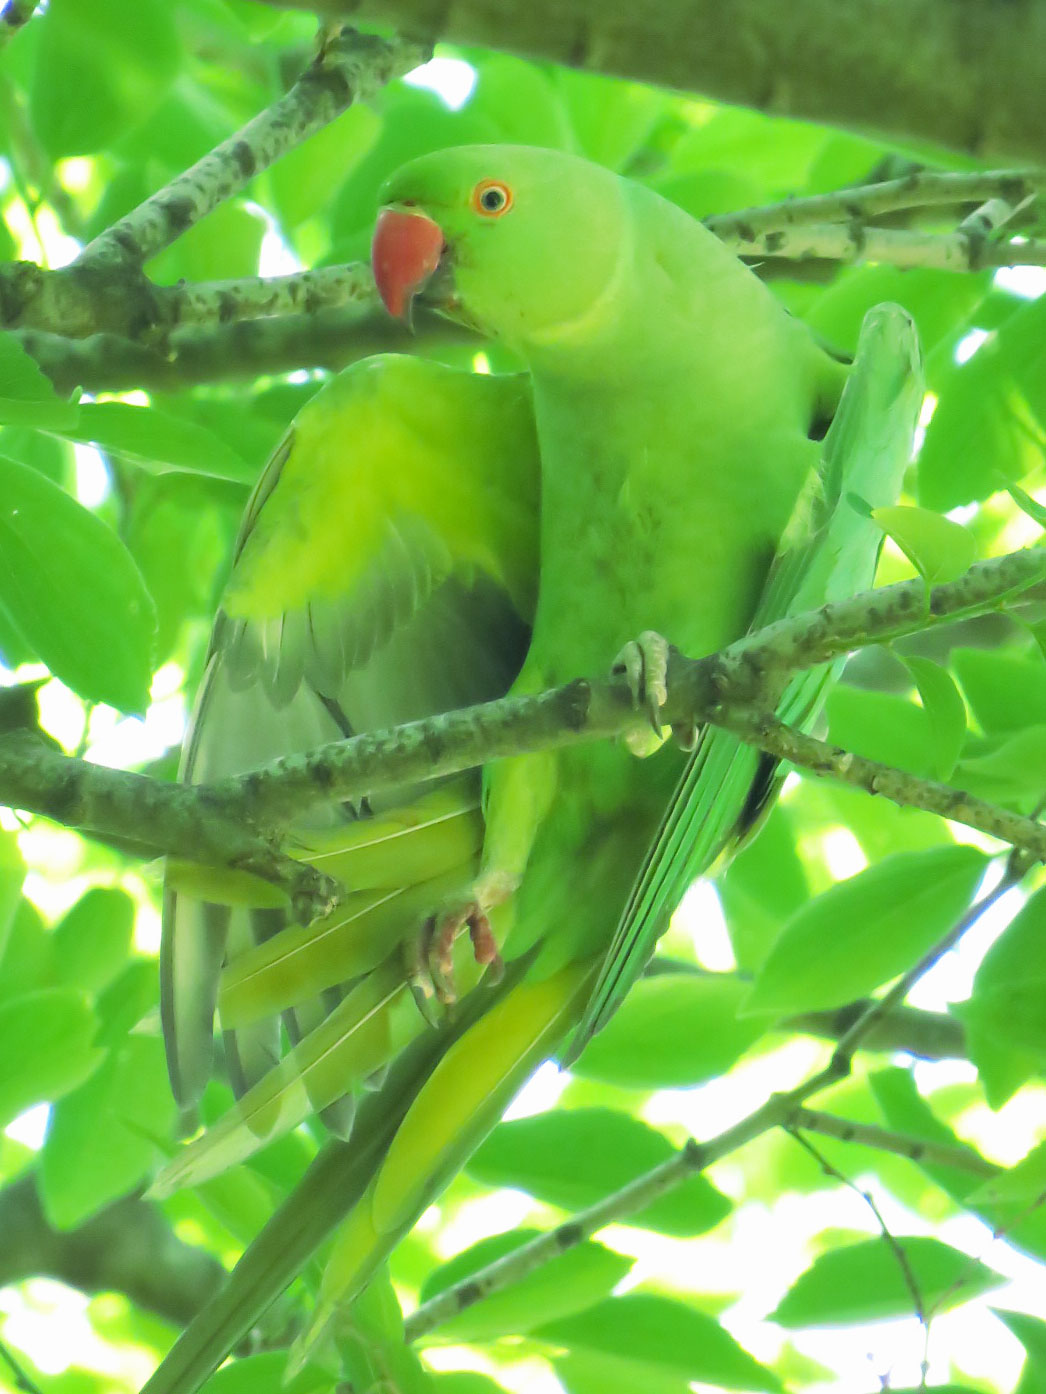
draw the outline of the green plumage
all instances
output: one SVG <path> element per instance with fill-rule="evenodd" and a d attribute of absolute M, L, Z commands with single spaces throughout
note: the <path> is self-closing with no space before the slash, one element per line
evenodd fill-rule
<path fill-rule="evenodd" d="M 369 359 L 327 385 L 301 416 L 254 492 L 188 747 L 185 777 L 207 779 L 328 739 L 607 669 L 621 647 L 653 628 L 691 656 L 711 652 L 759 624 L 870 583 L 880 538 L 873 524 L 845 501 L 848 489 L 875 505 L 895 497 L 920 397 L 909 324 L 899 310 L 878 311 L 832 431 L 846 372 L 703 227 L 650 192 L 573 157 L 511 146 L 448 150 L 406 166 L 384 190 L 388 204 L 438 223 L 446 250 L 429 292 L 449 313 L 510 344 L 529 366 L 525 378 L 474 377 L 406 358 Z M 174 873 L 165 915 L 164 1020 L 176 1092 L 191 1102 L 210 1071 L 213 1008 L 220 1001 L 239 1106 L 167 1167 L 160 1191 L 214 1174 L 318 1110 L 341 1135 L 242 1263 L 224 1296 L 191 1326 L 148 1391 L 193 1390 L 329 1231 L 342 1225 L 325 1279 L 315 1330 L 353 1294 L 477 1143 L 539 1059 L 568 1045 L 575 1054 L 621 1001 L 686 887 L 752 818 L 768 787 L 761 757 L 719 731 L 705 731 L 690 757 L 671 744 L 640 761 L 623 745 L 593 745 L 497 763 L 478 776 L 407 790 L 294 830 L 295 847 L 337 873 L 351 892 L 328 921 L 307 930 L 287 925 L 268 888 L 199 877 L 209 903 L 190 899 L 191 870 Z M 506 969 L 500 986 L 485 984 L 466 935 L 453 946 L 457 1010 L 439 1026 L 408 982 L 426 931 L 466 916 L 488 917 Z M 778 710 L 800 725 L 813 719 L 829 674 L 796 678 Z M 494 179 L 511 191 L 508 209 L 488 217 L 474 195 Z"/>

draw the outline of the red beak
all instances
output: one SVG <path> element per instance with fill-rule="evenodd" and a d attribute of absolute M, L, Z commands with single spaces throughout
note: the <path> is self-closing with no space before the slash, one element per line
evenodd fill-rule
<path fill-rule="evenodd" d="M 444 244 L 442 229 L 434 221 L 422 214 L 385 208 L 378 216 L 372 244 L 372 264 L 377 289 L 389 313 L 398 318 L 407 319 L 413 298 L 437 269 Z"/>

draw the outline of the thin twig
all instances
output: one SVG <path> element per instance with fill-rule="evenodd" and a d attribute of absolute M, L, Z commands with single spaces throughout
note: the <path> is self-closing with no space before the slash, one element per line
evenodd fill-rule
<path fill-rule="evenodd" d="M 917 808 L 975 829 L 1008 844 L 1024 848 L 1041 861 L 1046 861 L 1046 826 L 942 782 L 924 778 L 857 755 L 785 725 L 772 716 L 751 717 L 745 713 L 725 712 L 717 722 L 768 754 L 816 775 L 829 778 L 887 799 L 901 807 Z"/>
<path fill-rule="evenodd" d="M 891 1232 L 872 1194 L 862 1189 L 833 1165 L 805 1138 L 797 1130 L 797 1124 L 789 1124 L 786 1130 L 796 1142 L 814 1158 L 826 1176 L 839 1182 L 851 1190 L 867 1205 L 879 1227 L 882 1238 L 894 1256 L 912 1300 L 913 1312 L 928 1337 L 928 1320 L 924 1301 L 916 1278 L 903 1246 Z"/>
<path fill-rule="evenodd" d="M 788 1131 L 804 1130 L 818 1133 L 845 1143 L 855 1143 L 895 1154 L 923 1166 L 946 1166 L 988 1179 L 996 1177 L 1003 1169 L 984 1158 L 971 1148 L 958 1144 L 936 1143 L 870 1124 L 859 1123 L 824 1112 L 801 1107 L 796 1109 L 789 1123 Z"/>

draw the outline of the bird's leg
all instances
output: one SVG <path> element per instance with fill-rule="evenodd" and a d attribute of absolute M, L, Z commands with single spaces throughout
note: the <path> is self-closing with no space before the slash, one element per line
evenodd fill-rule
<path fill-rule="evenodd" d="M 553 751 L 501 760 L 484 771 L 484 805 L 485 831 L 480 874 L 460 898 L 446 902 L 427 919 L 407 969 L 418 990 L 446 1005 L 456 999 L 453 969 L 453 950 L 458 937 L 468 932 L 476 963 L 486 968 L 487 981 L 497 982 L 503 970 L 501 947 L 511 921 L 510 899 L 521 883 L 539 827 L 546 816 L 555 790 L 558 765 Z"/>
<path fill-rule="evenodd" d="M 631 693 L 634 707 L 646 713 L 652 730 L 630 732 L 624 738 L 633 754 L 643 758 L 655 752 L 663 744 L 668 732 L 660 716 L 667 699 L 667 675 L 670 646 L 667 640 L 655 630 L 642 631 L 637 639 L 627 643 L 617 656 L 611 669 L 612 677 L 625 679 Z M 690 751 L 695 747 L 698 725 L 692 721 L 672 728 L 673 737 L 684 749 Z"/>
<path fill-rule="evenodd" d="M 475 962 L 487 971 L 487 980 L 493 984 L 500 981 L 504 968 L 497 934 L 491 922 L 490 912 L 509 898 L 516 885 L 507 878 L 488 873 L 479 877 L 465 898 L 445 906 L 428 917 L 418 938 L 407 946 L 410 957 L 408 973 L 418 992 L 425 998 L 435 997 L 441 1005 L 450 1005 L 458 998 L 454 976 L 453 954 L 456 942 L 466 932 L 471 940 Z"/>

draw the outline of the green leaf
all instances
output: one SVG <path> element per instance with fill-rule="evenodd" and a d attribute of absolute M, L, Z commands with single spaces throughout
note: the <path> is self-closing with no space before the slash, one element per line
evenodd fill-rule
<path fill-rule="evenodd" d="M 1046 785 L 1046 723 L 1030 724 L 1006 738 L 990 742 L 985 753 L 968 756 L 959 763 L 957 779 L 959 786 L 992 801 L 1010 804 L 1015 800 L 1036 801 Z"/>
<path fill-rule="evenodd" d="M 844 749 L 916 774 L 930 775 L 930 755 L 932 748 L 927 714 L 912 702 L 895 694 L 865 690 L 841 683 L 830 692 L 826 705 L 829 721 L 829 740 Z"/>
<path fill-rule="evenodd" d="M 97 1041 L 101 1045 L 114 1045 L 130 1030 L 158 1003 L 158 982 L 155 961 L 134 958 L 119 975 L 100 992 L 95 1004 L 100 1023 Z"/>
<path fill-rule="evenodd" d="M 615 1357 L 622 1372 L 622 1388 L 647 1389 L 644 1377 L 649 1369 L 659 1378 L 672 1377 L 686 1382 L 699 1381 L 726 1389 L 777 1391 L 782 1387 L 776 1375 L 749 1355 L 716 1320 L 680 1302 L 643 1292 L 612 1299 L 582 1314 L 538 1329 L 532 1335 L 575 1351 L 587 1351 Z"/>
<path fill-rule="evenodd" d="M 178 62 L 177 32 L 170 7 L 162 0 L 108 0 L 100 7 L 95 0 L 51 0 L 41 19 L 36 68 L 30 95 L 30 113 L 35 131 L 52 158 L 93 152 L 114 138 L 126 127 L 139 123 L 160 100 L 174 76 Z"/>
<path fill-rule="evenodd" d="M 891 1243 L 881 1236 L 822 1253 L 796 1281 L 770 1318 L 788 1328 L 850 1324 L 915 1314 L 919 1308 L 925 1313 L 944 1311 L 1003 1284 L 1007 1279 L 973 1258 L 929 1236 L 898 1236 Z M 903 1266 L 896 1248 L 903 1250 Z"/>
<path fill-rule="evenodd" d="M 26 868 L 20 852 L 15 833 L 0 830 L 0 964 L 2 964 L 15 917 L 20 901 Z"/>
<path fill-rule="evenodd" d="M 135 915 L 135 904 L 126 892 L 115 887 L 93 887 L 87 891 L 55 927 L 53 933 L 56 972 L 59 982 L 89 992 L 97 992 L 106 986 L 124 966 L 131 946 Z"/>
<path fill-rule="evenodd" d="M 643 1394 L 689 1394 L 691 1386 L 685 1378 L 652 1365 L 579 1348 L 551 1358 L 556 1375 L 567 1394 L 630 1394 L 634 1390 L 641 1390 Z"/>
<path fill-rule="evenodd" d="M 970 1197 L 972 1203 L 991 1204 L 1003 1202 L 1012 1202 L 1039 1205 L 1046 1199 L 1046 1142 L 1042 1142 L 1018 1162 L 997 1176 L 987 1181 Z"/>
<path fill-rule="evenodd" d="M 80 410 L 76 403 L 59 398 L 49 380 L 41 371 L 35 360 L 26 353 L 14 335 L 8 332 L 0 332 L 0 423 L 8 425 L 29 426 L 47 429 L 60 429 L 74 425 Z"/>
<path fill-rule="evenodd" d="M 735 856 L 716 884 L 727 923 L 731 943 L 738 966 L 743 971 L 754 973 L 763 962 L 784 921 L 810 898 L 811 890 L 797 850 L 797 826 L 788 809 L 777 803 L 759 834 Z"/>
<path fill-rule="evenodd" d="M 942 584 L 956 579 L 968 569 L 975 558 L 976 544 L 972 534 L 962 525 L 928 509 L 899 505 L 875 508 L 871 515 L 886 534 L 892 538 L 920 573 L 928 585 Z"/>
<path fill-rule="evenodd" d="M 284 227 L 290 229 L 317 213 L 331 198 L 337 186 L 331 171 L 337 171 L 339 178 L 344 178 L 373 147 L 381 128 L 381 120 L 371 107 L 357 103 L 298 146 L 288 151 L 272 168 L 269 176 L 277 214 Z"/>
<path fill-rule="evenodd" d="M 53 956 L 53 940 L 36 908 L 24 897 L 16 903 L 9 925 L 6 944 L 0 959 L 0 1002 L 13 1000 L 37 989 L 54 985 Z"/>
<path fill-rule="evenodd" d="M 0 1128 L 35 1103 L 59 1099 L 86 1079 L 101 1059 L 101 1053 L 92 1046 L 96 1018 L 80 993 L 69 989 L 45 988 L 0 1004 Z"/>
<path fill-rule="evenodd" d="M 981 1184 L 976 1176 L 967 1170 L 920 1161 L 917 1166 L 960 1205 L 966 1206 L 981 1217 L 991 1230 L 1005 1233 L 1011 1244 L 1042 1259 L 1046 1256 L 1046 1212 L 1041 1208 L 1029 1210 L 1027 1204 L 988 1204 L 975 1200 Z M 897 1067 L 875 1072 L 869 1080 L 887 1126 L 915 1138 L 963 1148 L 975 1157 L 980 1155 L 953 1132 L 933 1111 L 919 1093 L 909 1071 Z"/>
<path fill-rule="evenodd" d="M 955 648 L 949 656 L 975 718 L 985 732 L 991 734 L 1019 732 L 1027 728 L 1031 714 L 1046 711 L 1046 664 L 1040 657 L 1032 658 L 1002 650 L 990 649 Z"/>
<path fill-rule="evenodd" d="M 564 1250 L 516 1282 L 474 1303 L 442 1323 L 424 1340 L 461 1343 L 495 1341 L 509 1334 L 527 1334 L 537 1326 L 581 1312 L 604 1300 L 631 1269 L 633 1260 L 596 1243 L 588 1242 Z M 433 1272 L 422 1287 L 419 1300 L 424 1303 L 449 1287 L 462 1283 L 481 1269 L 519 1248 L 522 1244 L 540 1235 L 540 1230 L 521 1229 L 482 1240 Z"/>
<path fill-rule="evenodd" d="M 89 443 L 127 458 L 154 473 L 175 469 L 240 483 L 252 482 L 257 470 L 213 432 L 196 422 L 162 412 L 154 408 L 119 402 L 84 404 L 75 428 L 61 433 L 70 439 Z"/>
<path fill-rule="evenodd" d="M 915 680 L 923 708 L 928 717 L 934 753 L 934 771 L 937 778 L 945 781 L 950 778 L 963 748 L 967 731 L 967 715 L 964 701 L 955 683 L 946 669 L 926 658 L 915 655 L 905 655 L 902 659 Z"/>
<path fill-rule="evenodd" d="M 135 565 L 123 544 L 107 526 L 43 476 L 11 460 L 0 458 L 0 606 L 53 674 L 86 699 L 108 703 L 124 711 L 145 711 L 151 677 L 151 646 L 155 625 L 154 608 Z"/>
<path fill-rule="evenodd" d="M 149 277 L 161 285 L 182 281 L 210 281 L 258 275 L 260 252 L 266 229 L 264 218 L 240 201 L 230 201 L 221 204 L 147 264 Z"/>
<path fill-rule="evenodd" d="M 736 976 L 679 972 L 639 980 L 605 1029 L 592 1038 L 571 1070 L 579 1076 L 629 1088 L 646 1089 L 689 1087 L 723 1074 L 765 1030 L 762 1022 L 737 1017 L 737 1007 L 747 988 Z"/>
<path fill-rule="evenodd" d="M 973 310 L 984 294 L 986 276 L 956 276 L 953 272 L 862 264 L 841 268 L 804 317 L 811 327 L 833 345 L 852 352 L 856 345 L 862 321 L 868 310 L 883 302 L 899 302 L 913 315 L 924 352 L 947 335 L 952 335 L 961 321 Z"/>
<path fill-rule="evenodd" d="M 1018 1385 L 1013 1394 L 1041 1394 L 1046 1388 L 1046 1322 L 1026 1313 L 992 1308 L 993 1314 L 998 1317 L 1025 1348 L 1027 1360 Z"/>
<path fill-rule="evenodd" d="M 592 1108 L 549 1112 L 500 1124 L 474 1154 L 467 1167 L 469 1174 L 489 1185 L 517 1188 L 571 1212 L 585 1208 L 674 1156 L 678 1151 L 664 1135 L 638 1120 L 608 1109 Z M 695 1175 L 623 1221 L 671 1235 L 692 1236 L 711 1229 L 730 1211 L 730 1202 L 701 1176 Z"/>
<path fill-rule="evenodd" d="M 941 511 L 988 497 L 999 489 L 1001 480 L 1018 480 L 1042 465 L 1046 399 L 1046 306 L 1040 301 L 1019 304 L 967 361 L 960 365 L 951 363 L 935 385 L 940 399 L 929 423 L 919 459 L 918 482 L 920 503 Z"/>
<path fill-rule="evenodd" d="M 286 1372 L 288 1356 L 286 1351 L 273 1349 L 230 1361 L 214 1374 L 201 1386 L 200 1394 L 331 1394 L 331 1376 L 319 1367 L 308 1365 L 288 1380 Z"/>
<path fill-rule="evenodd" d="M 1046 508 L 1017 485 L 1013 483 L 1008 483 L 1004 486 L 1021 511 L 1038 523 L 1040 527 L 1046 528 Z"/>
<path fill-rule="evenodd" d="M 55 1104 L 40 1164 L 40 1193 L 47 1217 L 57 1229 L 71 1229 L 111 1201 L 128 1192 L 146 1178 L 158 1160 L 154 1137 L 168 1137 L 174 1123 L 176 1107 L 170 1094 L 162 1043 L 157 1037 L 130 1034 L 86 1082 Z"/>
<path fill-rule="evenodd" d="M 918 852 L 898 853 L 844 881 L 838 882 L 799 910 L 784 927 L 742 1007 L 742 1011 L 781 1014 L 840 1006 L 863 996 L 914 965 L 966 909 L 985 868 L 987 858 L 973 848 L 952 845 Z"/>

